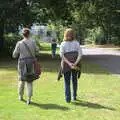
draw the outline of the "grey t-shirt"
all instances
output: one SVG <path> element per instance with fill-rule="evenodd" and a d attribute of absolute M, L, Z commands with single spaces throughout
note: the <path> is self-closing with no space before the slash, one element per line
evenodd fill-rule
<path fill-rule="evenodd" d="M 13 52 L 13 58 L 19 57 L 21 59 L 27 57 L 31 57 L 31 55 L 26 47 L 23 42 L 25 42 L 31 51 L 32 54 L 35 58 L 35 56 L 37 53 L 38 52 L 35 41 L 30 39 L 24 39 L 18 42 L 17 43 L 15 48 Z"/>

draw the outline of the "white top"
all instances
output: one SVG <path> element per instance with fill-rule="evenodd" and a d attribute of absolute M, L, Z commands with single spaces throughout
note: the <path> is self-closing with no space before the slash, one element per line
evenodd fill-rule
<path fill-rule="evenodd" d="M 78 53 L 78 55 L 81 59 L 82 53 L 82 52 L 79 42 L 76 40 L 72 40 L 74 41 L 63 41 L 60 46 L 60 55 L 61 57 L 65 54 L 64 53 L 75 51 L 79 52 Z"/>
<path fill-rule="evenodd" d="M 31 57 L 31 55 L 28 50 L 25 46 L 23 42 L 25 42 L 31 51 L 32 55 L 35 57 L 37 50 L 35 41 L 30 39 L 24 39 L 18 42 L 17 43 L 15 48 L 13 52 L 13 58 L 15 58 L 19 56 L 20 60 L 22 58 L 28 57 Z"/>

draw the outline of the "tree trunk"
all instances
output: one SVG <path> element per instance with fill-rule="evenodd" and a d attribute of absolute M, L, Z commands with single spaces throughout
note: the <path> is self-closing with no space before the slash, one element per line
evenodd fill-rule
<path fill-rule="evenodd" d="M 105 31 L 105 44 L 109 44 L 109 35 L 108 31 Z"/>
<path fill-rule="evenodd" d="M 4 25 L 3 21 L 0 21 L 0 52 L 3 48 L 4 42 Z"/>

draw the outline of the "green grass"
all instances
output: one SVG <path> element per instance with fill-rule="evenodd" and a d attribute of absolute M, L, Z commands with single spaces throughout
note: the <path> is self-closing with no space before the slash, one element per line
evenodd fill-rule
<path fill-rule="evenodd" d="M 40 42 L 40 47 L 41 45 L 40 52 L 40 53 L 44 53 L 51 54 L 51 44 L 50 43 L 46 43 Z M 56 51 L 57 55 L 59 53 L 59 49 L 57 47 Z"/>
<path fill-rule="evenodd" d="M 33 103 L 30 105 L 28 105 L 24 102 L 22 102 L 18 101 L 17 88 L 17 82 L 18 84 L 16 66 L 17 62 L 12 60 L 1 60 L 0 63 L 0 120 L 120 120 L 120 81 L 118 77 L 112 75 L 108 72 L 94 63 L 90 63 L 85 59 L 83 59 L 82 74 L 80 79 L 79 80 L 78 98 L 80 100 L 76 102 L 72 102 L 69 104 L 67 104 L 64 99 L 64 83 L 62 78 L 61 81 L 57 82 L 57 72 L 59 68 L 60 61 L 58 57 L 56 59 L 52 59 L 48 52 L 46 52 L 46 54 L 41 53 L 40 60 L 42 68 L 42 74 L 40 79 L 36 81 L 34 81 L 34 91 L 32 101 Z M 26 99 L 26 90 L 24 98 Z"/>

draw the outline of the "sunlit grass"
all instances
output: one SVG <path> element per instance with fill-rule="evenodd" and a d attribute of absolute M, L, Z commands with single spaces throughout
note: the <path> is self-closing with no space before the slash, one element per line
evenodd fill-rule
<path fill-rule="evenodd" d="M 17 88 L 18 79 L 17 78 L 17 72 L 16 61 L 11 60 L 7 61 L 1 61 L 0 64 L 0 120 L 120 120 L 120 81 L 118 77 L 114 76 L 102 68 L 101 68 L 97 65 L 93 63 L 89 63 L 87 60 L 83 59 L 82 72 L 81 79 L 80 77 L 79 82 L 78 97 L 79 101 L 70 103 L 71 104 L 67 104 L 64 99 L 64 85 L 63 78 L 58 83 L 57 78 L 57 71 L 59 70 L 60 60 L 58 56 L 56 59 L 52 59 L 50 55 L 44 51 L 45 54 L 41 54 L 39 59 L 41 63 L 42 70 L 42 74 L 39 80 L 34 81 L 34 91 L 32 101 L 33 103 L 30 105 L 28 105 L 24 102 L 22 102 L 18 101 Z M 24 99 L 26 99 L 26 90 L 25 93 Z"/>

